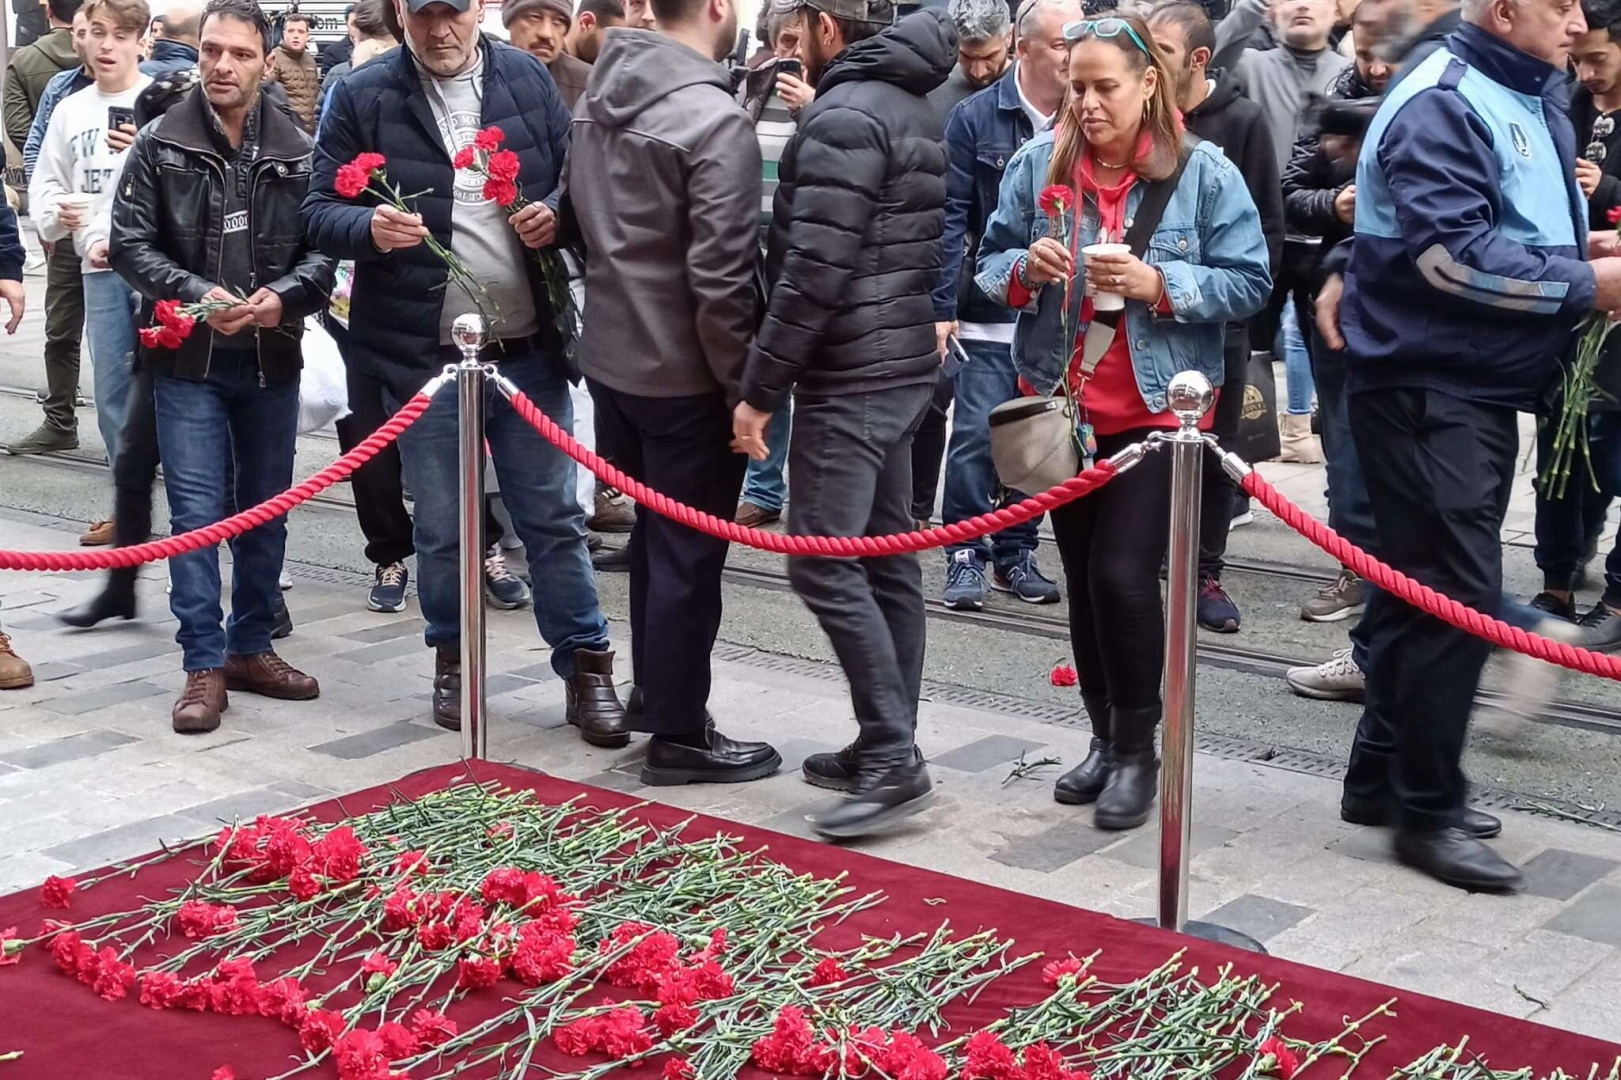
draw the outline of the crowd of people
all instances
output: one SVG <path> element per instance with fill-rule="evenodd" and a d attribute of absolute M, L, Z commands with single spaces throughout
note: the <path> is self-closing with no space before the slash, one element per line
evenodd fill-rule
<path fill-rule="evenodd" d="M 1610 214 L 1621 202 L 1621 13 L 1596 0 L 1274 0 L 1130 2 L 1101 11 L 1083 0 L 961 0 L 900 14 L 889 0 L 770 0 L 746 56 L 736 0 L 514 0 L 500 8 L 509 43 L 483 31 L 484 0 L 363 0 L 348 12 L 346 42 L 314 56 L 306 16 L 270 21 L 253 0 L 176 1 L 155 31 L 145 0 L 48 0 L 52 31 L 12 57 L 3 99 L 7 137 L 26 131 L 27 207 L 48 258 L 45 421 L 11 453 L 73 449 L 81 332 L 93 357 L 96 416 L 114 473 L 114 514 L 83 542 L 134 544 L 150 533 L 153 472 L 161 461 L 173 530 L 197 529 L 291 484 L 306 320 L 318 320 L 342 353 L 350 413 L 338 428 L 345 449 L 359 443 L 458 354 L 450 330 L 467 313 L 491 320 L 487 358 L 543 410 L 651 487 L 700 510 L 808 536 L 867 536 L 965 520 L 1025 496 L 1002 482 L 993 437 L 1021 438 L 1015 423 L 1056 417 L 1076 469 L 1177 424 L 1165 406 L 1170 378 L 1193 369 L 1221 389 L 1202 426 L 1225 446 L 1262 444 L 1287 461 L 1326 461 L 1332 527 L 1452 598 L 1569 641 L 1621 647 L 1621 553 L 1609 554 L 1604 600 L 1583 615 L 1572 601 L 1621 473 L 1618 414 L 1596 407 L 1579 481 L 1538 499 L 1536 556 L 1547 586 L 1528 606 L 1503 598 L 1500 532 L 1523 412 L 1547 412 L 1582 315 L 1621 309 L 1621 260 Z M 725 737 L 707 708 L 727 545 L 588 485 L 492 389 L 485 430 L 496 487 L 486 526 L 490 601 L 532 607 L 581 739 L 608 748 L 646 733 L 647 784 L 753 781 L 781 767 L 774 747 Z M 1093 806 L 1098 829 L 1132 829 L 1148 819 L 1157 788 L 1169 458 L 1154 454 L 1097 493 L 1051 512 L 1056 580 L 1037 564 L 1037 521 L 946 550 L 946 605 L 979 609 L 992 589 L 1038 605 L 1067 598 L 1080 695 L 1094 728 L 1090 755 L 1055 783 L 1059 803 Z M 1485 844 L 1502 823 L 1467 805 L 1461 750 L 1487 646 L 1344 573 L 1301 607 L 1305 620 L 1357 620 L 1348 649 L 1288 677 L 1301 695 L 1365 701 L 1341 811 L 1348 822 L 1392 827 L 1401 859 L 1461 888 L 1512 889 L 1519 873 Z M 848 678 L 858 734 L 845 749 L 805 760 L 805 780 L 847 795 L 812 823 L 834 839 L 870 833 L 927 806 L 934 788 L 915 735 L 927 634 L 918 557 L 789 558 L 789 580 L 828 637 Z M 456 412 L 439 405 L 354 476 L 356 509 L 376 573 L 370 607 L 403 610 L 411 555 L 434 673 L 433 720 L 461 726 Z M 215 550 L 171 560 L 171 600 L 188 679 L 172 715 L 177 732 L 214 731 L 231 690 L 302 701 L 320 690 L 272 647 L 291 627 L 279 589 L 287 527 L 279 520 L 234 540 L 229 620 Z M 1243 618 L 1221 581 L 1228 534 L 1251 510 L 1213 458 L 1204 492 L 1199 623 L 1232 634 Z M 622 702 L 593 569 L 629 571 L 632 693 Z M 0 212 L 0 294 L 21 318 L 23 246 L 11 212 Z M 118 571 L 68 623 L 135 615 L 134 571 Z M 3 645 L 0 685 L 24 685 L 26 665 Z M 625 547 L 592 556 L 593 530 L 630 532 Z M 506 570 L 503 543 L 524 548 L 528 584 Z M 1284 367 L 1284 407 L 1272 416 L 1274 360 Z"/>

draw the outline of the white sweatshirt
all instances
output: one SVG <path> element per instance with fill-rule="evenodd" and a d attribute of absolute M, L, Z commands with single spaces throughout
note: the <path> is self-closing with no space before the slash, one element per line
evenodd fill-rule
<path fill-rule="evenodd" d="M 106 143 L 108 107 L 132 108 L 138 95 L 152 80 L 141 74 L 130 88 L 118 94 L 105 94 L 96 86 L 87 87 L 63 99 L 52 114 L 29 187 L 30 215 L 42 239 L 53 243 L 69 237 L 69 231 L 58 222 L 58 198 L 65 194 L 84 193 L 95 197 L 82 219 L 86 225 L 71 234 L 75 249 L 80 253 L 84 273 L 98 272 L 89 263 L 87 253 L 97 240 L 107 240 L 113 196 L 126 154 L 114 154 Z"/>

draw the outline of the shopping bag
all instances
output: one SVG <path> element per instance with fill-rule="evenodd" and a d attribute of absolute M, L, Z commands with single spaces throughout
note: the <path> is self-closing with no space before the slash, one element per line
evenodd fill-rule
<path fill-rule="evenodd" d="M 346 377 L 346 371 L 335 342 L 311 319 L 303 339 L 303 369 L 301 373 L 298 428 L 300 434 L 312 433 L 348 415 Z"/>
<path fill-rule="evenodd" d="M 1282 451 L 1276 404 L 1277 392 L 1270 352 L 1251 352 L 1244 387 L 1244 398 L 1237 435 L 1231 449 L 1247 462 L 1254 463 L 1271 460 Z"/>

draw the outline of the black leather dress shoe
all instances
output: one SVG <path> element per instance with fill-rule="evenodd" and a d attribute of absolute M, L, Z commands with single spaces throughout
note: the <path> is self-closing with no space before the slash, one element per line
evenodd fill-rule
<path fill-rule="evenodd" d="M 776 772 L 781 764 L 780 754 L 767 743 L 734 741 L 719 733 L 711 723 L 705 726 L 701 745 L 689 745 L 655 735 L 648 742 L 646 760 L 640 774 L 641 783 L 651 786 L 673 786 L 696 783 L 740 783 L 764 778 Z"/>
<path fill-rule="evenodd" d="M 1396 824 L 1394 809 L 1389 802 L 1383 800 L 1371 802 L 1343 797 L 1340 817 L 1347 823 L 1376 827 L 1390 827 Z M 1455 824 L 1459 830 L 1476 839 L 1483 840 L 1495 838 L 1502 833 L 1502 821 L 1494 816 L 1472 807 L 1465 807 Z"/>
<path fill-rule="evenodd" d="M 129 620 L 135 619 L 137 611 L 134 593 L 118 593 L 111 589 L 105 589 L 97 596 L 83 604 L 59 613 L 56 617 L 64 624 L 73 628 L 90 629 L 102 622 L 114 618 Z"/>
<path fill-rule="evenodd" d="M 1520 871 L 1479 840 L 1457 828 L 1449 828 L 1434 832 L 1397 831 L 1394 843 L 1395 853 L 1401 862 L 1424 872 L 1446 884 L 1472 891 L 1504 892 L 1513 890 L 1523 882 Z"/>
<path fill-rule="evenodd" d="M 1107 741 L 1093 737 L 1089 756 L 1079 765 L 1062 776 L 1055 783 L 1054 796 L 1056 802 L 1067 805 L 1085 805 L 1095 802 L 1103 791 L 1113 766 L 1113 756 L 1112 745 Z"/>
<path fill-rule="evenodd" d="M 868 835 L 892 826 L 929 806 L 934 800 L 935 794 L 925 765 L 919 758 L 910 763 L 885 770 L 869 770 L 861 774 L 848 798 L 836 805 L 812 816 L 811 827 L 818 835 L 833 839 L 848 839 Z"/>
<path fill-rule="evenodd" d="M 626 710 L 618 698 L 613 679 L 613 651 L 581 650 L 575 652 L 575 671 L 565 684 L 566 711 L 565 719 L 580 730 L 582 740 L 593 746 L 611 749 L 623 748 L 630 743 L 630 733 L 626 723 Z"/>
<path fill-rule="evenodd" d="M 433 720 L 440 727 L 458 732 L 461 728 L 460 706 L 461 672 L 459 649 L 437 649 L 436 653 L 432 703 Z"/>

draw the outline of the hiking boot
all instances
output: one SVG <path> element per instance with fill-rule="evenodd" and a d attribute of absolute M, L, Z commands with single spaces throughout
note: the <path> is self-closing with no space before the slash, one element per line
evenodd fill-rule
<path fill-rule="evenodd" d="M 934 800 L 935 794 L 925 763 L 916 757 L 908 763 L 883 769 L 862 768 L 853 790 L 843 802 L 811 816 L 811 829 L 821 836 L 833 839 L 848 839 L 868 835 L 893 826 L 928 807 Z"/>
<path fill-rule="evenodd" d="M 1574 595 L 1568 595 L 1563 599 L 1548 591 L 1537 593 L 1528 606 L 1552 617 L 1570 622 L 1578 622 L 1578 615 Z"/>
<path fill-rule="evenodd" d="M 733 521 L 742 527 L 758 528 L 778 522 L 781 518 L 781 508 L 770 509 L 748 501 L 739 502 Z"/>
<path fill-rule="evenodd" d="M 34 684 L 35 679 L 30 665 L 14 652 L 9 636 L 0 631 L 0 690 L 10 690 L 27 688 Z"/>
<path fill-rule="evenodd" d="M 1334 652 L 1329 660 L 1317 665 L 1291 668 L 1286 672 L 1286 679 L 1294 693 L 1300 696 L 1321 700 L 1359 702 L 1363 700 L 1366 680 L 1365 675 L 1352 658 L 1352 649 L 1348 647 Z"/>
<path fill-rule="evenodd" d="M 108 519 L 95 522 L 79 537 L 79 545 L 84 546 L 107 546 L 113 544 L 115 539 L 113 520 Z"/>
<path fill-rule="evenodd" d="M 625 710 L 617 695 L 613 677 L 613 651 L 579 649 L 574 653 L 575 671 L 565 682 L 565 720 L 580 730 L 582 740 L 592 746 L 615 749 L 628 745 L 630 739 Z"/>
<path fill-rule="evenodd" d="M 1014 562 L 1004 567 L 994 567 L 990 581 L 991 587 L 998 591 L 1010 594 L 1025 602 L 1035 604 L 1050 604 L 1059 602 L 1061 598 L 1058 586 L 1042 574 L 1037 565 L 1033 551 L 1024 551 Z"/>
<path fill-rule="evenodd" d="M 511 571 L 502 552 L 497 545 L 488 550 L 484 570 L 485 592 L 489 605 L 502 610 L 513 610 L 526 606 L 531 600 L 530 588 Z"/>
<path fill-rule="evenodd" d="M 316 699 L 319 695 L 319 685 L 316 679 L 295 669 L 273 651 L 254 654 L 235 654 L 227 656 L 224 671 L 226 689 L 282 700 L 300 701 Z"/>
<path fill-rule="evenodd" d="M 406 595 L 410 572 L 402 561 L 375 567 L 374 583 L 368 595 L 367 604 L 369 610 L 388 613 L 404 612 L 406 605 Z"/>
<path fill-rule="evenodd" d="M 43 423 L 42 425 L 20 440 L 7 445 L 5 449 L 10 454 L 16 456 L 76 450 L 80 446 L 76 430 L 62 430 Z"/>
<path fill-rule="evenodd" d="M 185 686 L 172 711 L 172 726 L 175 733 L 188 734 L 208 733 L 217 730 L 220 725 L 222 712 L 229 708 L 225 672 L 222 667 L 188 672 Z"/>
<path fill-rule="evenodd" d="M 1197 621 L 1200 627 L 1219 633 L 1238 633 L 1241 622 L 1241 614 L 1236 604 L 1225 591 L 1220 581 L 1212 576 L 1205 576 L 1202 581 L 1197 602 Z"/>
<path fill-rule="evenodd" d="M 986 583 L 983 562 L 973 549 L 963 548 L 952 553 L 948 565 L 947 582 L 941 598 L 948 608 L 961 611 L 977 611 L 983 609 L 985 601 Z"/>
<path fill-rule="evenodd" d="M 595 494 L 592 514 L 587 522 L 588 528 L 597 532 L 612 533 L 627 533 L 633 529 L 636 519 L 635 503 L 614 488 L 599 487 Z"/>
<path fill-rule="evenodd" d="M 435 671 L 433 683 L 432 718 L 437 725 L 456 732 L 461 729 L 460 707 L 461 679 L 461 666 L 459 648 L 437 648 L 435 656 Z"/>
<path fill-rule="evenodd" d="M 1305 621 L 1325 623 L 1341 621 L 1361 613 L 1365 600 L 1365 588 L 1363 580 L 1348 568 L 1342 568 L 1334 581 L 1322 588 L 1301 607 L 1301 619 Z"/>

